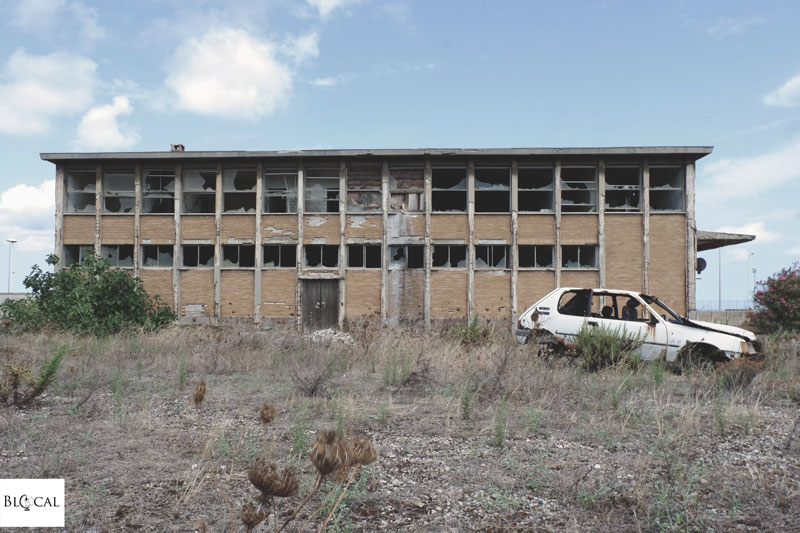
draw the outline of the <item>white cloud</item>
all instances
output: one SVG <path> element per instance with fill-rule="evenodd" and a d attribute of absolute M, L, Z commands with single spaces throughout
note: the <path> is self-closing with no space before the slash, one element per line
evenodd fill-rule
<path fill-rule="evenodd" d="M 229 29 L 211 30 L 200 38 L 191 38 L 185 41 L 177 48 L 172 65 L 172 74 L 167 78 L 166 85 L 176 94 L 178 108 L 203 115 L 253 119 L 268 115 L 290 98 L 293 81 L 292 66 L 278 55 L 287 47 L 294 50 L 293 59 L 302 59 L 317 53 L 315 41 L 313 47 L 308 39 L 295 39 L 293 49 L 291 45 L 280 46 L 270 42 L 259 40 L 242 30 Z"/>
<path fill-rule="evenodd" d="M 130 115 L 133 109 L 126 96 L 116 96 L 111 104 L 92 107 L 83 117 L 78 127 L 78 139 L 76 143 L 76 149 L 83 150 L 95 150 L 100 151 L 129 148 L 139 142 L 139 135 L 134 131 L 124 127 L 125 131 L 121 131 L 118 119 L 121 115 Z"/>
<path fill-rule="evenodd" d="M 308 60 L 315 58 L 319 56 L 318 40 L 318 36 L 315 31 L 307 35 L 296 37 L 290 39 L 280 47 L 282 52 L 293 60 L 297 64 L 301 64 Z"/>
<path fill-rule="evenodd" d="M 55 180 L 50 179 L 37 186 L 33 186 L 22 184 L 16 185 L 0 193 L 0 235 L 5 239 L 13 238 L 19 241 L 14 247 L 20 251 L 49 253 L 53 250 L 54 236 L 55 190 Z"/>
<path fill-rule="evenodd" d="M 704 186 L 703 193 L 712 194 L 716 198 L 749 197 L 766 193 L 768 190 L 800 178 L 800 140 L 796 140 L 784 147 L 768 153 L 750 157 L 734 158 L 723 159 L 706 167 L 704 174 L 709 176 L 708 184 Z"/>
<path fill-rule="evenodd" d="M 63 34 L 62 28 L 78 28 L 77 34 L 71 34 L 70 38 L 74 41 L 76 36 L 83 39 L 91 41 L 99 40 L 106 37 L 106 31 L 99 23 L 99 15 L 95 8 L 89 7 L 79 0 L 74 1 L 60 0 L 21 0 L 17 5 L 14 15 L 13 23 L 24 30 L 42 35 L 52 34 L 54 29 L 60 29 L 56 33 Z"/>
<path fill-rule="evenodd" d="M 764 103 L 768 105 L 783 107 L 795 107 L 800 106 L 800 73 L 798 75 L 789 80 L 776 90 L 764 97 Z"/>
<path fill-rule="evenodd" d="M 312 86 L 319 87 L 329 87 L 337 85 L 341 80 L 337 77 L 326 77 L 324 78 L 318 78 L 310 82 Z"/>
<path fill-rule="evenodd" d="M 774 242 L 781 238 L 779 234 L 767 230 L 764 222 L 751 222 L 736 226 L 731 226 L 731 225 L 719 227 L 716 231 L 720 232 L 751 235 L 755 235 L 756 237 L 755 243 L 763 243 Z"/>
<path fill-rule="evenodd" d="M 767 21 L 762 17 L 737 18 L 727 17 L 721 17 L 710 26 L 706 30 L 708 34 L 719 39 L 740 35 L 744 34 L 751 27 L 763 24 Z"/>
<path fill-rule="evenodd" d="M 18 49 L 10 57 L 5 67 L 5 83 L 0 83 L 0 132 L 15 134 L 32 134 L 48 131 L 52 118 L 81 111 L 90 105 L 97 81 L 95 76 L 96 64 L 88 58 L 59 52 L 43 56 L 30 55 L 24 49 Z"/>
<path fill-rule="evenodd" d="M 326 20 L 334 10 L 356 5 L 360 3 L 363 0 L 306 0 L 309 5 L 313 8 L 316 9 L 321 19 Z"/>

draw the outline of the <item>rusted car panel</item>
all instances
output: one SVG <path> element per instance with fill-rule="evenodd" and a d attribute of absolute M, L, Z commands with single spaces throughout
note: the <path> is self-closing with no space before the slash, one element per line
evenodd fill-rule
<path fill-rule="evenodd" d="M 624 332 L 643 340 L 639 349 L 642 359 L 650 360 L 662 357 L 669 362 L 675 361 L 681 351 L 687 348 L 697 349 L 721 359 L 733 359 L 745 354 L 756 354 L 760 348 L 754 334 L 741 328 L 692 320 L 677 314 L 655 297 L 631 291 L 606 289 L 560 288 L 551 292 L 526 310 L 520 315 L 515 332 L 518 342 L 525 343 L 535 336 L 538 342 L 548 342 L 568 345 L 572 343 L 575 335 L 583 326 L 598 327 Z"/>

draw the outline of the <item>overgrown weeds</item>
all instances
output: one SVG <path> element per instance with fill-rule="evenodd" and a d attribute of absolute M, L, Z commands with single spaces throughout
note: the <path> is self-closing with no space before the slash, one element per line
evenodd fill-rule
<path fill-rule="evenodd" d="M 45 360 L 42 364 L 37 375 L 35 375 L 31 366 L 22 360 L 10 360 L 6 363 L 3 380 L 0 384 L 0 404 L 9 404 L 18 407 L 23 407 L 29 404 L 49 387 L 55 378 L 62 360 L 68 349 L 67 345 L 62 345 L 53 356 Z"/>
<path fill-rule="evenodd" d="M 642 340 L 639 335 L 627 331 L 623 328 L 619 329 L 592 326 L 584 324 L 575 336 L 574 342 L 577 356 L 583 369 L 592 372 L 628 362 L 639 362 L 634 356 L 635 351 L 641 346 Z"/>

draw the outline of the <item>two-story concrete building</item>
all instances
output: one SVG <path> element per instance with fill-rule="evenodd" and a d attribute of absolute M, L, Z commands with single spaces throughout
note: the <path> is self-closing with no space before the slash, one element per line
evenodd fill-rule
<path fill-rule="evenodd" d="M 681 313 L 693 309 L 697 240 L 694 209 L 695 161 L 711 152 L 711 147 L 317 150 L 245 152 L 188 152 L 181 149 L 165 152 L 109 153 L 45 153 L 40 156 L 56 165 L 56 252 L 65 267 L 93 251 L 142 279 L 146 290 L 172 304 L 183 322 L 223 321 L 228 319 L 296 321 L 299 326 L 322 327 L 362 318 L 427 325 L 443 320 L 482 318 L 508 321 L 541 296 L 558 286 L 623 288 L 655 294 Z"/>

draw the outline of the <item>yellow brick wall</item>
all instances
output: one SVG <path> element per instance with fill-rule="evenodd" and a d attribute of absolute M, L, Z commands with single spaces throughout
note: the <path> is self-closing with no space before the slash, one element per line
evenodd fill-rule
<path fill-rule="evenodd" d="M 221 220 L 221 237 L 223 243 L 227 243 L 229 239 L 248 239 L 252 241 L 255 239 L 255 215 L 222 215 Z"/>
<path fill-rule="evenodd" d="M 518 244 L 555 244 L 555 219 L 554 215 L 524 215 L 520 214 L 517 219 L 518 225 Z"/>
<path fill-rule="evenodd" d="M 562 270 L 561 277 L 561 287 L 595 288 L 599 286 L 599 273 L 596 271 L 576 271 Z"/>
<path fill-rule="evenodd" d="M 372 270 L 364 271 L 348 270 L 345 279 L 346 300 L 345 305 L 345 318 L 368 317 L 381 317 L 381 270 Z"/>
<path fill-rule="evenodd" d="M 221 315 L 225 317 L 239 317 L 248 316 L 252 317 L 254 312 L 254 271 L 239 271 L 231 270 L 221 272 L 221 286 L 220 291 Z"/>
<path fill-rule="evenodd" d="M 316 239 L 322 238 L 325 239 L 325 244 L 339 244 L 339 215 L 335 213 L 330 214 L 310 215 L 304 217 L 304 243 L 309 243 Z"/>
<path fill-rule="evenodd" d="M 431 318 L 467 318 L 467 272 L 458 272 L 432 271 L 430 284 Z"/>
<path fill-rule="evenodd" d="M 476 240 L 490 239 L 499 240 L 504 240 L 511 244 L 511 218 L 510 214 L 500 215 L 475 214 L 474 219 L 475 224 L 474 235 Z"/>
<path fill-rule="evenodd" d="M 562 215 L 561 220 L 561 244 L 589 244 L 598 242 L 598 219 L 597 215 L 588 214 L 584 215 L 571 215 Z"/>
<path fill-rule="evenodd" d="M 403 269 L 401 270 L 389 270 L 388 275 L 388 316 L 392 318 L 401 318 L 420 319 L 424 317 L 424 269 Z"/>
<path fill-rule="evenodd" d="M 605 256 L 606 288 L 630 290 L 641 292 L 643 280 L 643 219 L 641 215 L 606 214 L 605 219 Z"/>
<path fill-rule="evenodd" d="M 183 270 L 180 274 L 180 312 L 181 316 L 185 314 L 185 306 L 190 305 L 203 305 L 203 314 L 207 316 L 214 316 L 214 278 L 212 269 Z"/>
<path fill-rule="evenodd" d="M 264 239 L 279 240 L 297 240 L 297 214 L 288 214 L 286 215 L 266 215 L 262 216 L 262 236 Z"/>
<path fill-rule="evenodd" d="M 468 217 L 466 214 L 460 215 L 439 214 L 435 215 L 431 215 L 431 238 L 434 239 L 460 240 L 466 243 L 468 238 Z"/>
<path fill-rule="evenodd" d="M 133 215 L 120 215 L 118 216 L 102 216 L 101 221 L 101 244 L 132 244 L 134 241 L 134 234 L 135 220 Z"/>
<path fill-rule="evenodd" d="M 269 269 L 262 271 L 261 300 L 262 300 L 261 309 L 261 316 L 265 318 L 282 318 L 295 316 L 296 312 L 296 269 L 285 270 L 281 269 Z"/>
<path fill-rule="evenodd" d="M 474 295 L 475 311 L 480 319 L 509 319 L 511 314 L 511 272 L 498 271 L 496 272 L 475 272 Z"/>
<path fill-rule="evenodd" d="M 183 241 L 188 240 L 209 240 L 213 242 L 215 238 L 215 220 L 214 216 L 207 216 L 199 215 L 193 216 L 181 216 L 181 238 Z"/>
<path fill-rule="evenodd" d="M 527 271 L 518 273 L 517 284 L 517 291 L 518 313 L 522 312 L 555 288 L 555 273 L 551 271 Z"/>
<path fill-rule="evenodd" d="M 161 297 L 162 301 L 172 308 L 173 306 L 173 299 L 172 270 L 141 269 L 139 275 L 143 283 L 144 288 L 151 297 L 157 295 Z"/>
<path fill-rule="evenodd" d="M 63 234 L 64 244 L 93 244 L 94 240 L 96 220 L 94 216 L 65 215 L 63 225 Z M 133 238 L 131 235 L 131 242 Z"/>
<path fill-rule="evenodd" d="M 170 215 L 142 215 L 140 218 L 140 239 L 143 241 L 149 240 L 152 244 L 170 244 L 174 242 L 174 217 Z"/>
<path fill-rule="evenodd" d="M 650 255 L 648 278 L 648 292 L 657 297 L 678 313 L 685 314 L 686 270 L 686 219 L 684 214 L 650 215 L 650 233 L 649 237 Z"/>
<path fill-rule="evenodd" d="M 424 214 L 389 214 L 388 219 L 388 224 L 387 233 L 389 238 L 398 237 L 404 237 L 413 236 L 424 237 L 425 231 L 425 218 Z"/>
<path fill-rule="evenodd" d="M 346 237 L 356 238 L 375 239 L 381 240 L 382 236 L 382 215 L 347 215 L 345 225 Z"/>

